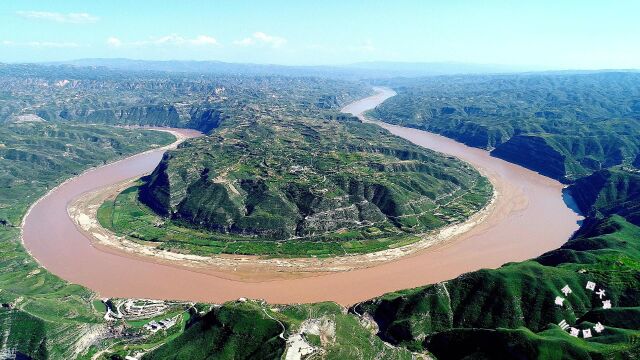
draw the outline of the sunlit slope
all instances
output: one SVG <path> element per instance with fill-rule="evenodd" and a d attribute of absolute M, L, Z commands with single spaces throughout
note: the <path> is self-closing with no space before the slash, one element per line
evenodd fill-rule
<path fill-rule="evenodd" d="M 346 313 L 343 308 L 333 303 L 321 303 L 305 305 L 276 306 L 252 301 L 227 303 L 203 315 L 196 316 L 183 334 L 159 348 L 145 355 L 142 359 L 187 359 L 191 360 L 206 359 L 280 359 L 290 350 L 295 355 L 299 350 L 290 346 L 284 339 L 297 338 L 313 348 L 313 354 L 308 358 L 365 360 L 374 359 L 390 359 L 405 360 L 413 359 L 412 355 L 407 349 L 390 347 L 377 337 L 371 324 L 362 321 L 354 315 Z"/>

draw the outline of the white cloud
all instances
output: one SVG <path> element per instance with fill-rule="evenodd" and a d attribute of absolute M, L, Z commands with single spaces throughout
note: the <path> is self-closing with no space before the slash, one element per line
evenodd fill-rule
<path fill-rule="evenodd" d="M 252 36 L 240 40 L 234 41 L 234 44 L 241 46 L 261 45 L 265 45 L 270 46 L 274 48 L 278 48 L 286 44 L 287 40 L 284 38 L 267 34 L 263 32 L 254 32 Z"/>
<path fill-rule="evenodd" d="M 78 24 L 89 23 L 93 23 L 98 22 L 99 18 L 93 15 L 86 13 L 61 13 L 57 12 L 35 11 L 18 11 L 16 14 L 24 18 L 38 20 L 51 21 L 61 23 L 71 23 Z"/>
<path fill-rule="evenodd" d="M 254 44 L 255 42 L 253 38 L 249 37 L 239 40 L 234 41 L 235 46 L 236 45 L 243 46 L 249 46 Z"/>
<path fill-rule="evenodd" d="M 190 40 L 190 43 L 194 45 L 219 45 L 216 39 L 213 37 L 205 35 L 200 35 L 195 38 Z"/>
<path fill-rule="evenodd" d="M 157 37 L 153 37 L 147 40 L 142 40 L 126 42 L 116 37 L 111 37 L 107 38 L 106 42 L 110 47 L 131 46 L 147 46 L 151 45 L 160 46 L 166 45 L 181 46 L 187 45 L 198 46 L 219 46 L 217 39 L 211 36 L 205 35 L 199 35 L 193 38 L 189 38 L 174 34 Z"/>
<path fill-rule="evenodd" d="M 157 38 L 147 41 L 149 43 L 161 45 L 166 44 L 171 44 L 182 45 L 186 43 L 186 39 L 178 35 L 174 34 L 169 34 L 171 35 L 168 35 Z"/>
<path fill-rule="evenodd" d="M 107 45 L 111 46 L 112 47 L 119 47 L 122 45 L 122 41 L 118 38 L 114 37 L 108 37 L 106 41 Z"/>

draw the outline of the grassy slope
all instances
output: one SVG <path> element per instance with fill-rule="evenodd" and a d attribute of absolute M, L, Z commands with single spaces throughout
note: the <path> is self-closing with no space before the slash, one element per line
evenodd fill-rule
<path fill-rule="evenodd" d="M 266 303 L 250 302 L 231 302 L 213 310 L 195 320 L 182 335 L 147 355 L 142 359 L 188 359 L 192 360 L 207 359 L 279 359 L 285 351 L 285 341 L 278 336 L 284 329 L 285 338 L 298 331 L 303 321 L 310 319 L 325 319 L 333 324 L 335 330 L 332 336 L 324 337 L 304 334 L 308 341 L 321 349 L 314 355 L 326 359 L 411 359 L 411 353 L 407 350 L 388 347 L 367 328 L 352 314 L 345 313 L 343 308 L 333 303 L 270 307 Z"/>
<path fill-rule="evenodd" d="M 370 312 L 381 326 L 381 336 L 392 343 L 403 345 L 415 350 L 428 349 L 441 359 L 455 359 L 470 355 L 492 357 L 499 353 L 522 358 L 547 358 L 544 354 L 554 354 L 555 358 L 574 354 L 573 358 L 585 358 L 584 353 L 593 358 L 607 358 L 613 354 L 639 354 L 637 344 L 628 340 L 640 335 L 640 323 L 627 320 L 627 316 L 640 318 L 640 228 L 629 223 L 618 215 L 599 222 L 567 243 L 562 248 L 548 253 L 534 260 L 506 265 L 496 270 L 483 270 L 463 275 L 445 283 L 388 294 L 358 306 L 356 310 Z M 564 332 L 553 331 L 562 319 L 578 324 L 577 328 L 586 328 L 600 320 L 608 327 L 603 336 L 597 336 L 588 341 L 574 339 Z M 595 294 L 585 288 L 586 281 L 593 281 L 604 286 L 615 309 L 611 311 L 601 309 L 602 305 Z M 570 307 L 560 307 L 554 304 L 555 297 L 561 294 L 560 290 L 567 283 L 573 291 Z M 467 345 L 455 346 L 456 352 L 447 351 L 446 341 L 456 344 L 461 337 Z M 510 336 L 518 340 L 506 341 Z"/>
<path fill-rule="evenodd" d="M 277 322 L 268 318 L 260 311 L 260 307 L 249 305 L 229 305 L 210 311 L 184 331 L 181 336 L 143 358 L 148 359 L 204 359 L 211 358 L 220 359 L 275 359 L 282 355 L 284 348 L 284 340 L 278 336 L 283 329 Z"/>
<path fill-rule="evenodd" d="M 137 200 L 138 187 L 134 186 L 120 193 L 115 200 L 105 201 L 98 210 L 98 219 L 102 226 L 118 234 L 128 236 L 132 241 L 159 242 L 163 243 L 157 248 L 171 251 L 186 252 L 203 255 L 222 254 L 248 254 L 279 257 L 302 256 L 322 257 L 364 253 L 383 250 L 412 243 L 419 240 L 418 236 L 400 235 L 393 235 L 386 237 L 375 236 L 381 231 L 372 227 L 368 233 L 370 240 L 354 231 L 337 234 L 334 239 L 321 241 L 315 240 L 295 240 L 274 242 L 267 240 L 249 239 L 228 234 L 221 234 L 190 228 L 164 219 L 156 214 L 149 208 Z"/>
<path fill-rule="evenodd" d="M 3 175 L 0 190 L 0 217 L 4 225 L 0 227 L 0 303 L 11 305 L 14 309 L 0 309 L 0 336 L 7 341 L 7 346 L 34 358 L 44 358 L 48 356 L 56 358 L 68 357 L 74 350 L 75 342 L 85 333 L 101 326 L 101 315 L 90 305 L 94 294 L 80 286 L 68 284 L 38 266 L 21 245 L 17 226 L 29 205 L 49 189 L 71 175 L 113 159 L 141 151 L 150 147 L 170 143 L 174 136 L 158 132 L 82 126 L 38 124 L 5 125 L 0 131 L 0 143 L 5 144 L 0 149 L 0 171 Z M 11 154 L 22 154 L 12 159 Z"/>
<path fill-rule="evenodd" d="M 623 167 L 618 167 L 599 171 L 587 177 L 578 180 L 569 189 L 578 206 L 586 213 L 595 218 L 601 218 L 617 214 L 623 216 L 630 222 L 640 226 L 640 172 L 639 168 Z"/>

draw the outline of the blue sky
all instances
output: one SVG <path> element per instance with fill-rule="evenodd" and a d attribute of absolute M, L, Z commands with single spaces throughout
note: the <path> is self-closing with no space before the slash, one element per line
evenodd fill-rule
<path fill-rule="evenodd" d="M 142 1 L 74 1 L 22 1 L 2 0 L 0 4 L 0 62 L 31 62 L 103 57 L 167 60 L 215 60 L 235 62 L 290 64 L 342 64 L 365 61 L 439 62 L 443 61 L 540 67 L 558 69 L 640 68 L 640 0 L 581 1 L 566 0 L 510 1 L 443 1 L 416 0 L 374 1 L 325 0 L 319 1 L 259 1 L 237 0 L 203 1 L 188 0 Z"/>

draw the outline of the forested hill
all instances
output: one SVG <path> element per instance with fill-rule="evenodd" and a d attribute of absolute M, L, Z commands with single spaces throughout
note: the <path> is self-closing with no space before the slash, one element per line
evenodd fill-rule
<path fill-rule="evenodd" d="M 600 170 L 589 176 L 584 178 L 578 179 L 570 188 L 571 193 L 577 204 L 588 217 L 598 219 L 605 218 L 612 215 L 619 215 L 624 217 L 630 222 L 636 225 L 640 226 L 640 171 L 629 167 L 616 167 L 610 169 Z"/>
<path fill-rule="evenodd" d="M 493 155 L 525 166 L 550 177 L 569 182 L 596 171 L 616 165 L 637 163 L 640 143 L 640 72 L 604 72 L 600 73 L 539 73 L 512 75 L 472 76 L 445 76 L 415 79 L 400 79 L 383 82 L 396 90 L 398 95 L 388 100 L 373 111 L 373 115 L 386 122 L 423 129 L 444 135 L 473 146 L 492 150 Z"/>

